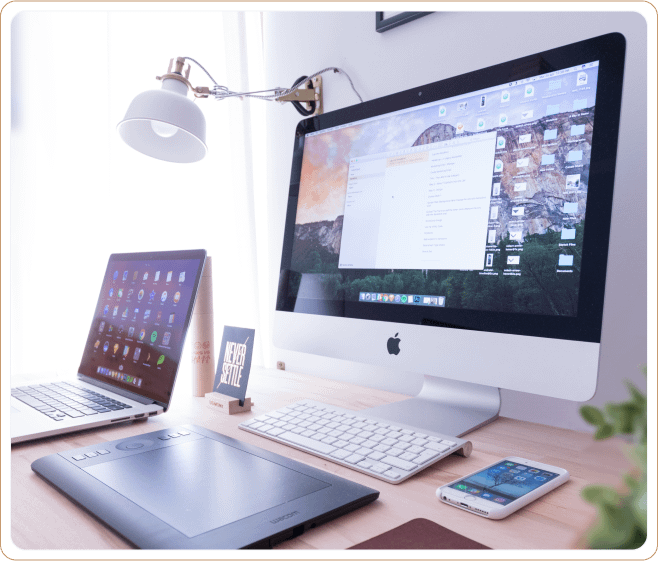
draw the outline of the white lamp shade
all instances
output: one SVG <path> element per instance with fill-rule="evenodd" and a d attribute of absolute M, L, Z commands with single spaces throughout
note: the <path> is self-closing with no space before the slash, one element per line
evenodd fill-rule
<path fill-rule="evenodd" d="M 137 95 L 130 105 L 123 120 L 116 126 L 120 136 L 129 146 L 146 155 L 162 160 L 179 163 L 191 163 L 201 160 L 207 152 L 205 119 L 202 112 L 196 104 L 186 96 L 187 86 L 176 79 L 165 79 L 161 90 L 150 90 Z"/>

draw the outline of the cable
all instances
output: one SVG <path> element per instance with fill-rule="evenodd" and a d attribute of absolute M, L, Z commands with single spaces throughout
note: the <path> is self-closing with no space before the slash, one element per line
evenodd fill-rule
<path fill-rule="evenodd" d="M 346 76 L 354 92 L 362 103 L 364 101 L 356 89 L 349 75 L 341 69 L 336 67 L 328 67 L 307 77 L 300 78 L 289 88 L 275 88 L 251 92 L 235 92 L 230 90 L 225 86 L 219 85 L 205 68 L 197 61 L 190 57 L 181 57 L 196 64 L 210 79 L 214 85 L 212 92 L 213 96 L 219 100 L 225 99 L 231 97 L 251 97 L 268 101 L 275 101 L 279 98 L 290 94 L 297 90 L 303 84 L 322 74 L 331 70 L 335 73 L 340 73 Z M 268 92 L 274 92 L 273 94 L 261 95 Z"/>

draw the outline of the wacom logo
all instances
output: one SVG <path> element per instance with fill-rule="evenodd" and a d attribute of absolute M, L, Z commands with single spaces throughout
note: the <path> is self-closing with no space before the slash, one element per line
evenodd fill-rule
<path fill-rule="evenodd" d="M 279 522 L 290 518 L 300 513 L 298 511 L 294 511 L 287 514 L 281 516 L 272 520 L 270 520 L 270 523 L 275 524 Z"/>

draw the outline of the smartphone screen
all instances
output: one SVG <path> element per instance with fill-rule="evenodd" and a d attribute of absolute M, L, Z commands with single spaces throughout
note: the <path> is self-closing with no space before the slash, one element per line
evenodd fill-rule
<path fill-rule="evenodd" d="M 448 487 L 503 505 L 506 505 L 558 477 L 559 474 L 505 460 L 483 470 L 453 484 Z"/>

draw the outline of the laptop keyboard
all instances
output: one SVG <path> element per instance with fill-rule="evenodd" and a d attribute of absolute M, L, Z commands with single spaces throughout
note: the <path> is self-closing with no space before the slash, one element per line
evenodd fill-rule
<path fill-rule="evenodd" d="M 60 421 L 64 419 L 82 417 L 124 409 L 131 408 L 131 406 L 88 389 L 78 384 L 67 382 L 58 382 L 39 385 L 25 386 L 10 389 L 12 396 L 56 421 Z"/>
<path fill-rule="evenodd" d="M 436 432 L 421 433 L 409 426 L 392 424 L 388 421 L 372 416 L 366 411 L 355 412 L 311 400 L 304 400 L 241 423 L 239 428 L 293 447 L 391 483 L 399 483 L 443 458 L 462 449 L 465 456 L 469 456 L 473 445 L 468 441 Z"/>

